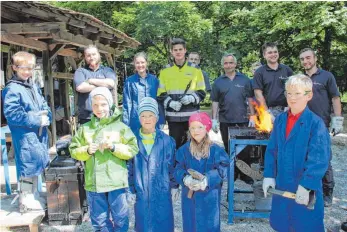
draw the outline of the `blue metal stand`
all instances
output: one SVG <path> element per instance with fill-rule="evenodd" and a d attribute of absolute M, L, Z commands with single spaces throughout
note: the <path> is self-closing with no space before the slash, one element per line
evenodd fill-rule
<path fill-rule="evenodd" d="M 230 165 L 228 179 L 228 203 L 229 207 L 228 224 L 233 224 L 233 221 L 235 217 L 242 218 L 268 218 L 270 214 L 270 212 L 256 211 L 234 211 L 234 164 L 236 156 L 248 145 L 262 145 L 266 146 L 267 145 L 269 141 L 267 140 L 240 139 L 232 139 L 229 141 L 230 153 Z"/>

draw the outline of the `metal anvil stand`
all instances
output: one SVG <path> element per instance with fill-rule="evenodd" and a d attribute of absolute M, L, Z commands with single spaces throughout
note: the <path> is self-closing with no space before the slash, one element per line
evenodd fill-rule
<path fill-rule="evenodd" d="M 247 145 L 262 145 L 267 146 L 269 140 L 246 139 L 230 139 L 229 142 L 230 153 L 229 155 L 230 159 L 230 163 L 228 179 L 228 206 L 229 204 L 228 211 L 228 224 L 233 224 L 234 217 L 241 218 L 269 218 L 270 212 L 268 211 L 246 211 L 234 210 L 234 166 L 235 158 Z M 244 193 L 249 194 L 254 192 L 252 191 L 247 191 L 237 190 L 235 193 Z"/>

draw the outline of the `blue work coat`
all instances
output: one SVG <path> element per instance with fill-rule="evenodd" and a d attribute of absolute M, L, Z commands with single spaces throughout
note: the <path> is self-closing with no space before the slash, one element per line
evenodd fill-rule
<path fill-rule="evenodd" d="M 181 196 L 182 202 L 183 232 L 220 232 L 220 209 L 221 191 L 223 179 L 226 178 L 229 163 L 229 159 L 224 149 L 215 144 L 211 145 L 210 150 L 210 154 L 208 158 L 199 160 L 193 157 L 189 150 L 190 142 L 188 142 L 179 148 L 176 154 L 176 165 L 174 175 L 175 179 L 182 187 L 182 192 Z M 193 197 L 189 200 L 188 196 L 189 188 L 183 184 L 183 180 L 186 175 L 189 175 L 187 171 L 190 168 L 195 170 L 206 176 L 208 185 L 204 192 L 200 190 L 193 193 Z"/>
<path fill-rule="evenodd" d="M 136 73 L 126 79 L 124 86 L 123 93 L 123 122 L 131 128 L 134 133 L 141 127 L 139 119 L 138 106 L 141 100 L 145 97 L 151 97 L 155 99 L 157 98 L 157 92 L 159 84 L 159 81 L 157 77 L 153 75 L 148 73 L 146 78 L 142 78 Z M 159 124 L 165 124 L 164 116 L 162 110 L 158 118 L 157 128 L 159 128 Z"/>
<path fill-rule="evenodd" d="M 270 225 L 276 230 L 282 232 L 292 231 L 303 232 L 317 232 L 324 231 L 324 206 L 322 190 L 322 179 L 327 169 L 330 156 L 330 137 L 327 129 L 322 119 L 316 115 L 306 107 L 297 121 L 287 138 L 285 137 L 288 114 L 287 112 L 282 113 L 276 118 L 270 140 L 265 153 L 265 164 L 264 177 L 275 178 L 276 182 L 276 189 L 296 193 L 299 184 L 307 189 L 315 191 L 317 200 L 314 206 L 314 210 L 309 210 L 306 206 L 298 204 L 292 199 L 288 199 L 277 195 L 273 195 L 272 202 L 272 209 L 270 217 Z"/>
<path fill-rule="evenodd" d="M 11 131 L 12 141 L 14 148 L 17 169 L 19 170 L 20 176 L 27 177 L 37 176 L 42 173 L 49 163 L 48 148 L 48 136 L 46 127 L 42 128 L 42 133 L 39 137 L 39 132 L 41 125 L 41 116 L 39 115 L 39 111 L 46 110 L 48 111 L 48 116 L 51 121 L 51 112 L 40 90 L 37 85 L 31 82 L 31 78 L 25 83 L 19 80 L 14 76 L 7 84 L 3 91 L 4 116 L 6 117 L 8 125 Z"/>
<path fill-rule="evenodd" d="M 153 146 L 150 154 L 147 154 L 138 130 L 136 134 L 139 148 L 139 153 L 128 163 L 129 175 L 129 187 L 131 192 L 136 194 L 135 213 L 135 230 L 138 232 L 174 232 L 174 222 L 172 201 L 171 194 L 171 188 L 178 188 L 178 184 L 174 180 L 173 176 L 175 157 L 175 150 L 176 144 L 174 139 L 157 129 L 156 132 L 155 142 Z"/>

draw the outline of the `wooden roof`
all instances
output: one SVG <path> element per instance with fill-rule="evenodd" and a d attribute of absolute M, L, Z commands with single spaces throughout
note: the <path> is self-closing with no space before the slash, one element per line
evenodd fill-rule
<path fill-rule="evenodd" d="M 38 2 L 30 2 L 18 1 L 14 2 L 6 1 L 1 2 L 1 42 L 9 43 L 31 48 L 41 51 L 46 50 L 48 45 L 49 50 L 53 50 L 59 55 L 77 57 L 76 47 L 85 47 L 90 44 L 96 45 L 101 53 L 112 54 L 116 56 L 120 55 L 126 48 L 136 48 L 140 43 L 134 39 L 128 36 L 124 33 L 108 25 L 91 15 L 61 8 Z"/>

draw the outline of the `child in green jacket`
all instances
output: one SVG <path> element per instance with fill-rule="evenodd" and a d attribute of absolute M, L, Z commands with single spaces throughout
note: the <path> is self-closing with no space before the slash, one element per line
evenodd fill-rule
<path fill-rule="evenodd" d="M 128 177 L 126 161 L 132 158 L 138 153 L 137 140 L 130 128 L 121 122 L 121 113 L 113 104 L 113 100 L 111 92 L 105 87 L 98 87 L 91 91 L 90 96 L 92 100 L 92 106 L 93 114 L 90 122 L 83 124 L 79 129 L 70 146 L 70 151 L 73 158 L 81 161 L 85 161 L 85 188 L 87 192 L 87 196 L 92 224 L 95 231 L 128 231 L 129 224 L 128 213 L 128 207 L 126 199 L 126 189 L 128 186 Z M 113 219 L 112 223 L 110 219 L 110 211 Z"/>

